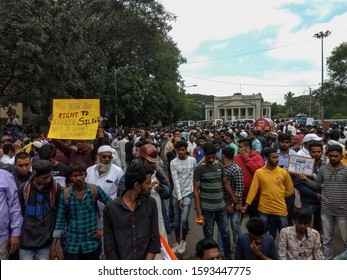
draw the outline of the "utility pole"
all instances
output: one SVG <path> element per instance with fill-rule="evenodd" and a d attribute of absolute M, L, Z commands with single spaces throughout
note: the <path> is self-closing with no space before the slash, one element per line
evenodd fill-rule
<path fill-rule="evenodd" d="M 311 117 L 311 111 L 312 101 L 311 88 L 312 87 L 308 86 L 309 90 L 309 117 Z"/>
<path fill-rule="evenodd" d="M 328 30 L 324 32 L 322 31 L 313 35 L 313 37 L 314 37 L 321 40 L 321 98 L 323 98 L 324 91 L 323 87 L 324 89 L 324 57 L 323 46 L 323 42 L 324 38 L 328 37 L 331 33 L 332 32 Z M 322 122 L 324 119 L 324 106 L 322 102 L 321 104 L 321 112 Z"/>

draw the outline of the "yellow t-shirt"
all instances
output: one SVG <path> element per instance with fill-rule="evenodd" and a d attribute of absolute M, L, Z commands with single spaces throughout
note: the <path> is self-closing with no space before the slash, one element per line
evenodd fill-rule
<path fill-rule="evenodd" d="M 246 201 L 247 204 L 250 205 L 256 195 L 259 187 L 261 191 L 259 203 L 258 210 L 263 213 L 275 215 L 285 216 L 288 214 L 286 205 L 285 198 L 293 194 L 294 190 L 293 183 L 289 173 L 285 170 L 279 167 L 278 167 L 271 171 L 265 167 L 262 167 L 255 172 Z"/>

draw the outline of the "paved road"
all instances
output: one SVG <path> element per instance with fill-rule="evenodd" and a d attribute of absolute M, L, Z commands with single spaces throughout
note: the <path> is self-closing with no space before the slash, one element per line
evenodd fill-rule
<path fill-rule="evenodd" d="M 178 259 L 189 260 L 195 259 L 195 246 L 197 242 L 201 239 L 203 239 L 203 235 L 202 226 L 198 225 L 195 221 L 196 217 L 196 212 L 194 209 L 194 200 L 193 202 L 190 214 L 190 225 L 191 233 L 187 237 L 187 245 L 185 254 L 181 255 L 177 255 Z M 335 230 L 335 234 L 334 251 L 335 255 L 343 252 L 343 246 L 341 238 L 337 228 Z M 172 248 L 175 240 L 174 233 L 173 231 L 169 238 L 169 243 Z M 243 233 L 247 232 L 245 225 L 248 219 L 244 218 L 242 224 L 242 231 Z M 278 237 L 275 241 L 278 242 Z M 217 226 L 214 227 L 217 228 Z M 216 239 L 216 234 L 215 237 Z"/>

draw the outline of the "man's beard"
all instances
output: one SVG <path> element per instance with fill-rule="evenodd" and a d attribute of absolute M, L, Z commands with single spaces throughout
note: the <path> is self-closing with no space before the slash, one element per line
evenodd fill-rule
<path fill-rule="evenodd" d="M 103 172 L 101 173 L 105 173 L 109 171 L 111 167 L 112 162 L 111 162 L 108 164 L 101 163 L 98 159 L 97 163 L 97 167 L 98 171 Z"/>

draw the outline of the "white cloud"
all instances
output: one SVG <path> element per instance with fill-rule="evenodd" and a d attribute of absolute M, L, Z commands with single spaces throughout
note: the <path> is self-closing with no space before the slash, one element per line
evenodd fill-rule
<path fill-rule="evenodd" d="M 321 68 L 321 45 L 319 40 L 313 38 L 313 34 L 321 31 L 332 30 L 331 35 L 324 40 L 324 59 L 329 56 L 332 50 L 346 40 L 346 32 L 347 12 L 335 17 L 330 21 L 315 24 L 299 31 L 294 31 L 302 22 L 301 17 L 281 8 L 284 4 L 309 2 L 309 9 L 305 12 L 316 19 L 320 19 L 331 13 L 333 7 L 345 2 L 345 0 L 333 0 L 329 1 L 323 0 L 308 1 L 300 0 L 265 0 L 261 1 L 247 0 L 240 1 L 222 0 L 209 1 L 205 0 L 162 0 L 164 5 L 168 11 L 177 15 L 177 21 L 173 24 L 173 29 L 170 34 L 177 43 L 184 56 L 188 59 L 188 64 L 181 66 L 180 71 L 191 76 L 183 76 L 187 85 L 197 83 L 198 87 L 188 88 L 186 92 L 208 94 L 219 96 L 232 94 L 240 91 L 244 94 L 249 94 L 261 92 L 266 101 L 284 103 L 283 97 L 289 90 L 299 95 L 308 89 L 307 85 L 316 85 L 311 87 L 315 90 L 320 82 Z M 202 42 L 223 40 L 253 31 L 260 31 L 268 27 L 275 27 L 277 33 L 272 38 L 260 38 L 260 42 L 265 43 L 271 48 L 276 48 L 267 52 L 270 57 L 284 61 L 298 61 L 297 67 L 292 68 L 287 71 L 265 72 L 267 69 L 274 68 L 264 64 L 264 73 L 260 73 L 262 77 L 252 77 L 243 75 L 216 77 L 211 74 L 203 77 L 196 70 L 209 69 L 214 70 L 208 60 L 218 58 L 218 48 L 229 48 L 232 56 L 232 44 L 226 45 L 217 43 L 212 47 L 215 51 L 214 56 L 195 56 L 194 52 Z M 315 65 L 312 71 L 303 71 L 301 60 Z M 271 87 L 266 85 L 303 85 L 300 87 Z M 247 62 L 248 57 L 244 56 L 237 59 Z M 189 63 L 191 61 L 205 61 L 200 63 Z M 258 50 L 254 45 L 254 51 Z"/>
<path fill-rule="evenodd" d="M 220 50 L 225 48 L 229 45 L 227 43 L 224 43 L 220 44 L 216 44 L 210 47 L 211 50 Z"/>

